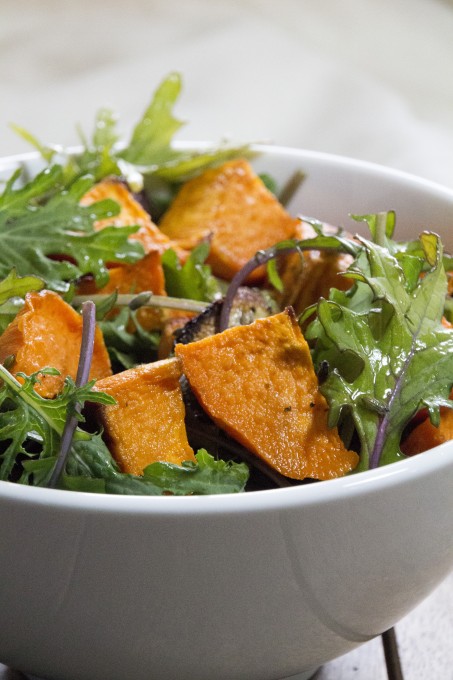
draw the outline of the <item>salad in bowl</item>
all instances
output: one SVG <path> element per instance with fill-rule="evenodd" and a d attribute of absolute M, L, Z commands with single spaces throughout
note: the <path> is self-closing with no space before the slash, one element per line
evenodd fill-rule
<path fill-rule="evenodd" d="M 43 146 L 21 130 L 40 150 L 42 168 L 33 177 L 24 177 L 20 168 L 6 180 L 0 199 L 2 246 L 0 262 L 1 479 L 26 484 L 105 493 L 166 495 L 237 492 L 331 479 L 392 463 L 448 440 L 452 431 L 453 333 L 450 321 L 449 273 L 453 266 L 438 235 L 428 228 L 411 240 L 395 240 L 397 216 L 394 211 L 353 215 L 363 235 L 288 211 L 285 204 L 303 175 L 297 173 L 281 188 L 270 175 L 256 172 L 250 161 L 261 153 L 256 146 L 206 148 L 202 151 L 176 147 L 171 141 L 180 124 L 171 111 L 180 89 L 180 77 L 173 73 L 161 84 L 127 145 L 118 146 L 114 117 L 104 109 L 98 114 L 94 136 L 76 153 Z"/>

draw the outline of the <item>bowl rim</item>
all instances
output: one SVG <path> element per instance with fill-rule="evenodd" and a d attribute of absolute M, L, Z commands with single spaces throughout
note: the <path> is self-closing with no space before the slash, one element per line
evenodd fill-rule
<path fill-rule="evenodd" d="M 34 487 L 0 480 L 0 500 L 62 509 L 113 514 L 199 515 L 244 512 L 249 513 L 294 507 L 320 505 L 330 501 L 336 501 L 361 495 L 380 492 L 384 489 L 412 483 L 430 474 L 437 474 L 453 466 L 453 441 L 447 442 L 417 455 L 374 469 L 333 479 L 290 487 L 241 493 L 185 496 L 150 496 L 105 494 Z M 325 152 L 270 144 L 250 144 L 251 151 L 273 156 L 292 157 L 378 174 L 389 179 L 407 183 L 453 203 L 453 189 L 411 173 L 368 161 Z M 40 159 L 40 152 L 32 151 L 0 158 L 0 173 L 15 166 Z M 212 147 L 212 142 L 180 141 L 175 146 L 184 149 Z M 69 153 L 76 153 L 82 147 L 74 146 L 60 150 Z"/>
<path fill-rule="evenodd" d="M 4 501 L 26 505 L 87 513 L 93 512 L 114 515 L 124 515 L 189 516 L 245 513 L 249 514 L 266 511 L 315 506 L 342 501 L 416 483 L 431 475 L 438 475 L 453 466 L 453 441 L 448 441 L 428 451 L 378 468 L 338 478 L 289 487 L 238 493 L 184 496 L 157 496 L 105 494 L 28 486 L 7 481 L 0 481 L 0 504 Z"/>
<path fill-rule="evenodd" d="M 372 172 L 391 178 L 410 182 L 427 190 L 433 191 L 453 200 L 453 189 L 440 183 L 410 172 L 375 162 L 340 154 L 298 147 L 293 147 L 276 144 L 255 142 L 246 145 L 252 153 L 261 154 L 269 154 L 275 156 L 285 156 L 305 158 L 309 160 Z M 38 151 L 30 151 L 0 157 L 0 172 L 7 170 L 9 166 L 13 166 L 22 163 L 37 161 L 42 157 Z M 175 149 L 192 150 L 207 150 L 220 145 L 204 140 L 179 140 L 174 143 Z M 58 145 L 49 145 L 56 150 L 56 155 L 63 154 L 77 154 L 83 150 L 82 145 L 73 145 L 65 147 Z M 234 145 L 228 143 L 228 148 Z"/>

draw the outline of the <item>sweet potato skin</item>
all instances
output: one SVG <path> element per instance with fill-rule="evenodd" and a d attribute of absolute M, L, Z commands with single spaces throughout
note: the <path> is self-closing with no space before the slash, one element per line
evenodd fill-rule
<path fill-rule="evenodd" d="M 104 428 L 104 434 L 112 454 L 119 464 L 123 472 L 141 475 L 146 466 L 157 461 L 162 461 L 179 464 L 187 460 L 195 460 L 194 453 L 188 442 L 184 423 L 185 411 L 179 380 L 181 376 L 181 364 L 177 359 L 173 358 L 139 366 L 98 381 L 94 388 L 109 394 L 115 398 L 116 405 L 97 406 L 95 409 Z"/>
<path fill-rule="evenodd" d="M 61 372 L 59 376 L 42 375 L 35 389 L 40 395 L 47 398 L 52 398 L 62 390 L 66 376 L 76 377 L 82 334 L 82 317 L 57 294 L 48 290 L 32 292 L 26 295 L 24 307 L 0 337 L 0 363 L 13 354 L 15 359 L 10 370 L 14 374 L 22 372 L 28 375 L 48 366 L 56 368 Z M 102 378 L 111 375 L 110 359 L 100 330 L 96 328 L 90 379 Z"/>
<path fill-rule="evenodd" d="M 182 248 L 190 249 L 202 239 L 211 237 L 211 250 L 207 261 L 211 266 L 214 274 L 228 280 L 259 250 L 267 248 L 282 240 L 292 237 L 298 220 L 292 218 L 274 196 L 267 189 L 246 160 L 239 159 L 228 162 L 217 168 L 209 169 L 197 177 L 185 183 L 160 222 L 160 229 L 171 239 L 177 241 Z M 249 282 L 262 280 L 266 271 L 261 268 L 250 275 Z"/>
<path fill-rule="evenodd" d="M 264 319 L 260 319 L 249 325 L 232 328 L 221 333 L 187 345 L 176 344 L 175 352 L 182 362 L 184 372 L 192 389 L 205 410 L 217 425 L 283 475 L 298 480 L 306 478 L 327 479 L 344 475 L 357 465 L 358 457 L 355 452 L 346 450 L 335 428 L 329 429 L 327 425 L 327 405 L 319 390 L 308 347 L 292 312 L 286 311 Z"/>

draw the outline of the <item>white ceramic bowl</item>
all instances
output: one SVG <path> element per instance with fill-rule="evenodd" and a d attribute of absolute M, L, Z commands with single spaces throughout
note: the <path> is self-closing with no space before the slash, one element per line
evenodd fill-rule
<path fill-rule="evenodd" d="M 414 458 L 355 476 L 299 487 L 237 495 L 202 497 L 118 497 L 31 488 L 0 482 L 0 662 L 53 680 L 277 680 L 298 674 L 307 678 L 317 666 L 349 651 L 392 626 L 434 589 L 453 567 L 453 442 Z M 427 228 L 437 230 L 452 248 L 453 192 L 408 175 L 353 160 L 295 150 L 264 147 L 255 165 L 283 182 L 296 170 L 302 169 L 308 177 L 291 203 L 291 210 L 351 228 L 348 214 L 395 209 L 401 238 Z"/>

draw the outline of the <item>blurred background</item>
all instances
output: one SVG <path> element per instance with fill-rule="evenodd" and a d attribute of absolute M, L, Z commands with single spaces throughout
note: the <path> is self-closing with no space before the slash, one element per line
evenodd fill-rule
<path fill-rule="evenodd" d="M 90 133 L 96 109 L 108 105 L 120 115 L 120 129 L 127 134 L 146 106 L 155 87 L 169 71 L 180 71 L 185 83 L 176 114 L 188 123 L 178 135 L 183 139 L 264 141 L 344 154 L 396 167 L 453 187 L 453 0 L 442 0 L 252 0 L 98 0 L 94 2 L 59 0 L 0 0 L 0 156 L 28 149 L 7 126 L 12 122 L 28 129 L 43 142 L 77 143 L 76 123 Z"/>

